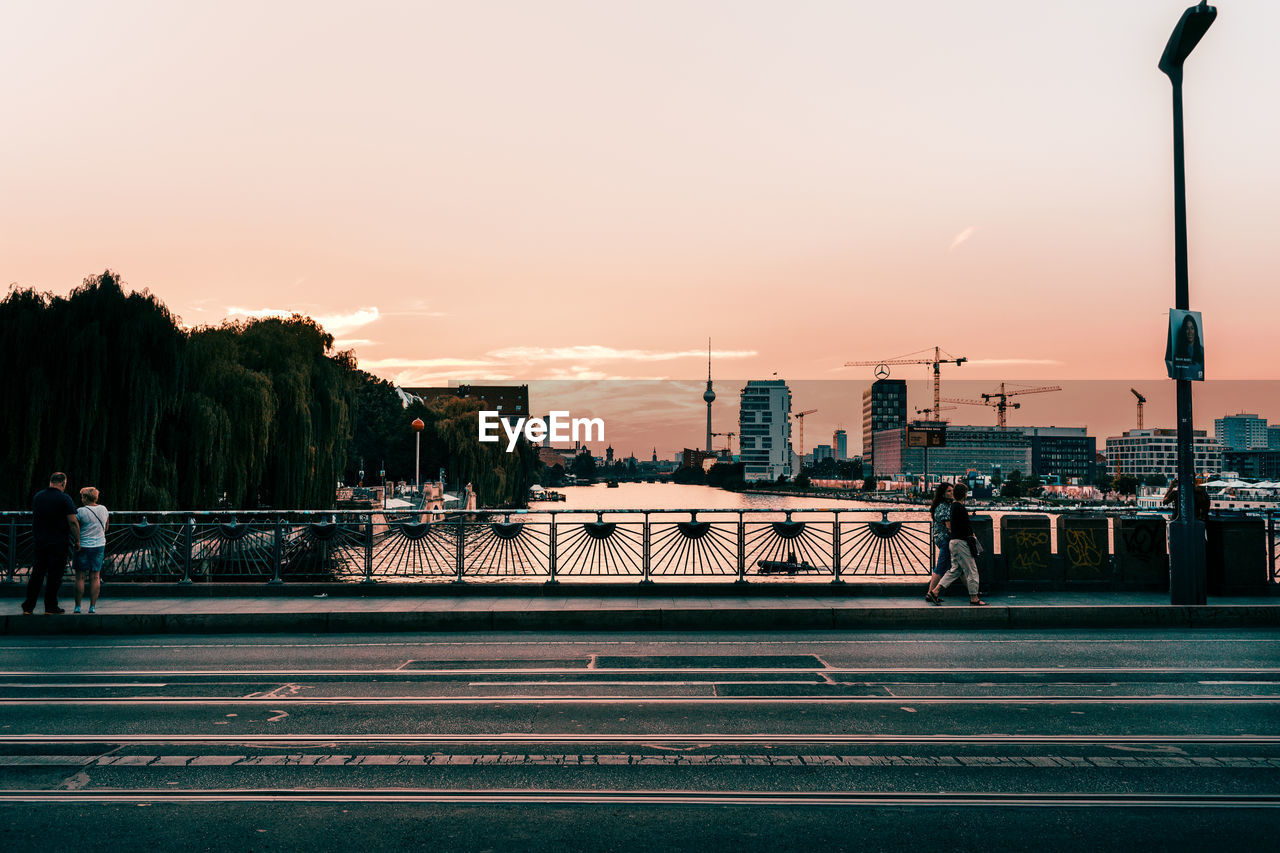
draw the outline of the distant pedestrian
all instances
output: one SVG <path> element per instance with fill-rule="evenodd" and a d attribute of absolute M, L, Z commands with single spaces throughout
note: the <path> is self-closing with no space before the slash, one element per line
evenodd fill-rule
<path fill-rule="evenodd" d="M 45 588 L 45 615 L 61 614 L 66 611 L 58 606 L 58 590 L 65 571 L 70 550 L 79 546 L 79 525 L 74 504 L 65 493 L 67 478 L 66 474 L 58 472 L 50 476 L 48 488 L 37 493 L 33 499 L 33 534 L 35 557 L 27 587 L 27 595 L 22 607 L 23 615 L 30 615 L 34 610 L 42 583 Z"/>
<path fill-rule="evenodd" d="M 930 509 L 932 536 L 937 549 L 937 559 L 930 576 L 926 600 L 935 605 L 940 605 L 941 601 L 937 590 L 941 579 L 951 567 L 951 563 L 949 547 L 951 507 L 954 496 L 954 484 L 944 482 L 939 484 L 935 492 Z"/>
<path fill-rule="evenodd" d="M 946 587 L 962 573 L 965 577 L 971 606 L 988 606 L 979 596 L 979 580 L 976 559 L 981 549 L 972 528 L 967 508 L 964 503 L 968 490 L 964 483 L 957 483 L 954 487 L 954 500 L 951 505 L 948 546 L 952 565 L 937 586 Z"/>
<path fill-rule="evenodd" d="M 73 612 L 80 613 L 87 578 L 89 586 L 89 613 L 95 613 L 100 589 L 101 572 L 105 555 L 106 535 L 109 524 L 109 511 L 99 503 L 99 490 L 88 485 L 79 491 L 83 505 L 76 513 L 81 532 L 80 547 L 76 553 L 73 562 L 76 577 L 75 584 L 75 604 Z"/>

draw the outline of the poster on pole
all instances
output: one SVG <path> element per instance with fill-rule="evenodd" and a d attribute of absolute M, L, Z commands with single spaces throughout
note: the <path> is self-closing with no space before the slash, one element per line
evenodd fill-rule
<path fill-rule="evenodd" d="M 1204 380 L 1204 362 L 1203 329 L 1200 312 L 1175 309 L 1169 311 L 1169 330 L 1166 346 L 1165 360 L 1169 377 L 1173 379 L 1199 381 Z"/>

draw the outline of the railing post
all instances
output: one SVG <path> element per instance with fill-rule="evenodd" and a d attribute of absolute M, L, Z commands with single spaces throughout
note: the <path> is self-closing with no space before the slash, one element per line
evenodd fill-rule
<path fill-rule="evenodd" d="M 745 543 L 745 528 L 744 513 L 740 510 L 738 511 L 737 534 L 737 551 L 738 577 L 735 583 L 740 584 L 748 583 L 745 577 L 746 566 Z"/>
<path fill-rule="evenodd" d="M 283 523 L 280 517 L 277 515 L 274 527 L 273 548 L 274 577 L 267 583 L 270 585 L 279 585 L 283 583 L 281 576 L 281 565 L 283 557 Z"/>
<path fill-rule="evenodd" d="M 363 584 L 373 584 L 377 582 L 373 579 L 373 530 L 372 513 L 367 513 L 365 518 L 363 542 L 364 562 L 364 575 Z"/>
<path fill-rule="evenodd" d="M 549 578 L 545 583 L 549 585 L 558 583 L 556 575 L 557 571 L 557 513 L 551 510 L 550 519 L 549 552 L 548 558 Z"/>
<path fill-rule="evenodd" d="M 832 584 L 843 584 L 841 560 L 841 532 L 839 510 L 833 512 L 834 517 L 833 522 L 833 577 Z"/>
<path fill-rule="evenodd" d="M 10 517 L 8 524 L 6 562 L 6 582 L 13 582 L 16 576 L 18 543 L 17 536 L 17 523 L 15 517 Z"/>
<path fill-rule="evenodd" d="M 1267 515 L 1267 565 L 1270 566 L 1270 573 L 1267 574 L 1267 578 L 1273 583 L 1280 578 L 1276 578 L 1276 517 L 1275 510 L 1271 510 Z"/>
<path fill-rule="evenodd" d="M 649 584 L 653 583 L 651 579 L 651 552 L 650 548 L 651 542 L 651 537 L 650 514 L 645 510 L 642 531 L 642 577 L 641 584 Z"/>
<path fill-rule="evenodd" d="M 464 578 L 464 555 L 465 525 L 465 512 L 459 512 L 457 520 L 456 549 L 455 557 L 456 565 L 456 576 L 453 583 L 458 584 L 465 583 Z"/>
<path fill-rule="evenodd" d="M 183 585 L 192 585 L 191 572 L 193 557 L 193 531 L 195 519 L 190 515 L 185 518 L 183 530 L 184 553 L 183 558 L 183 576 L 179 582 Z"/>

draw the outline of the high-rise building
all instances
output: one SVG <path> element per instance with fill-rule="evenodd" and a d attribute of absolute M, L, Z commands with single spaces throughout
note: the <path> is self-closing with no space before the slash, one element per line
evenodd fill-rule
<path fill-rule="evenodd" d="M 1127 475 L 1141 478 L 1155 474 L 1171 478 L 1177 475 L 1177 429 L 1134 429 L 1126 431 L 1122 436 L 1106 438 L 1106 456 L 1110 472 L 1115 476 Z M 1203 430 L 1194 430 L 1193 435 L 1194 472 L 1199 476 L 1217 475 L 1223 468 L 1223 451 L 1221 446 Z"/>
<path fill-rule="evenodd" d="M 826 459 L 835 459 L 834 450 L 832 446 L 824 444 L 819 444 L 814 447 L 809 455 L 809 460 L 810 464 L 816 464 Z"/>
<path fill-rule="evenodd" d="M 1268 421 L 1256 414 L 1242 414 L 1230 415 L 1215 420 L 1215 437 L 1218 443 L 1225 450 L 1237 451 L 1267 449 L 1269 441 Z"/>
<path fill-rule="evenodd" d="M 872 467 L 879 473 L 879 468 L 874 466 L 874 433 L 904 426 L 907 421 L 907 389 L 905 380 L 884 378 L 873 382 L 870 387 L 863 392 L 863 430 L 862 434 L 864 466 Z"/>
<path fill-rule="evenodd" d="M 847 444 L 847 432 L 843 429 L 836 429 L 833 434 L 833 438 L 832 445 L 834 449 L 835 457 L 836 461 L 844 461 L 848 459 Z"/>
<path fill-rule="evenodd" d="M 790 429 L 791 393 L 784 380 L 751 380 L 741 391 L 739 431 L 740 457 L 744 465 L 744 479 L 748 481 L 759 480 L 774 480 L 781 476 L 792 475 Z"/>
<path fill-rule="evenodd" d="M 1268 449 L 1275 450 L 1280 450 L 1280 425 L 1268 426 Z"/>

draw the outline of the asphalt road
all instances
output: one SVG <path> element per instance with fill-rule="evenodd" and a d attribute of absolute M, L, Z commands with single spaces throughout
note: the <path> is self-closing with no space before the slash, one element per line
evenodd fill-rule
<path fill-rule="evenodd" d="M 1280 822 L 1280 632 L 1240 630 L 695 634 L 346 636 L 7 638 L 0 642 L 0 842 L 5 850 L 116 850 L 181 847 L 193 850 L 397 849 L 409 847 L 504 850 L 614 849 L 733 850 L 1112 849 L 1272 848 Z"/>

